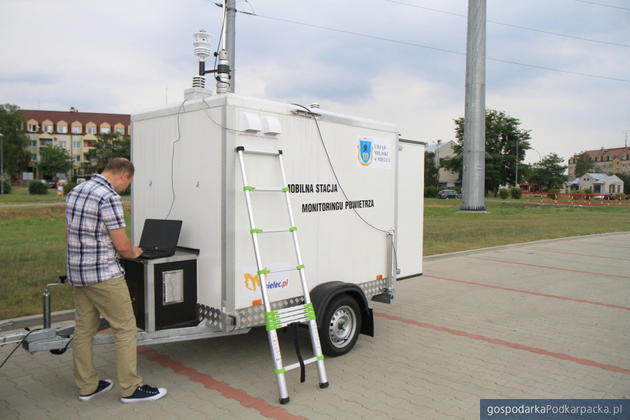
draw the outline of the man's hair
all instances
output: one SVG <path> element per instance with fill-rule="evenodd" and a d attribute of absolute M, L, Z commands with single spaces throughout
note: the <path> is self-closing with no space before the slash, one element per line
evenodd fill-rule
<path fill-rule="evenodd" d="M 135 168 L 132 162 L 125 158 L 112 158 L 105 167 L 103 172 L 109 172 L 119 174 L 122 172 L 127 173 L 131 176 L 134 176 Z"/>

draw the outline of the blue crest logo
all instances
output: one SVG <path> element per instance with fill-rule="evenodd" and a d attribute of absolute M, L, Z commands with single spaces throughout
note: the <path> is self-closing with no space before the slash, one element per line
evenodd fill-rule
<path fill-rule="evenodd" d="M 372 151 L 372 140 L 359 140 L 359 164 L 366 166 L 371 164 L 373 156 Z"/>

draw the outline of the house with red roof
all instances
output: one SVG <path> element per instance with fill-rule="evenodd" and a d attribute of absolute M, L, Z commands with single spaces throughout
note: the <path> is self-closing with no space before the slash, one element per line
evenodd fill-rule
<path fill-rule="evenodd" d="M 84 112 L 80 112 L 72 106 L 68 111 L 33 110 L 25 109 L 20 110 L 24 118 L 24 125 L 22 129 L 30 139 L 31 167 L 35 178 L 42 178 L 36 172 L 36 165 L 40 158 L 40 152 L 43 147 L 50 146 L 55 146 L 65 149 L 72 158 L 73 166 L 70 176 L 74 178 L 88 175 L 92 164 L 86 159 L 86 155 L 93 147 L 98 135 L 109 133 L 118 133 L 123 136 L 130 136 L 130 114 L 119 114 Z"/>

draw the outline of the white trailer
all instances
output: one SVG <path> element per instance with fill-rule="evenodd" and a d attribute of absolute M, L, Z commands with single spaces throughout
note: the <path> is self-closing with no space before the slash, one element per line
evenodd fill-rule
<path fill-rule="evenodd" d="M 153 344 L 210 338 L 249 332 L 252 327 L 267 326 L 281 403 L 290 402 L 283 372 L 316 362 L 322 389 L 328 385 L 322 354 L 339 357 L 352 349 L 360 333 L 375 336 L 370 300 L 391 303 L 395 297 L 396 281 L 422 274 L 424 143 L 401 139 L 395 125 L 328 112 L 316 106 L 307 107 L 250 98 L 228 93 L 213 95 L 203 88 L 188 89 L 185 100 L 179 106 L 169 106 L 132 116 L 132 159 L 136 167 L 132 193 L 132 241 L 138 243 L 145 219 L 170 219 L 183 221 L 177 252 L 171 257 L 126 261 L 126 276 L 139 329 L 137 343 Z M 51 328 L 50 294 L 46 288 L 44 295 L 44 328 L 0 337 L 0 345 L 19 342 L 30 352 L 49 350 L 55 354 L 63 354 L 71 343 L 74 327 Z M 304 361 L 298 349 L 298 363 L 283 366 L 275 329 L 290 325 L 309 325 L 314 356 Z M 114 342 L 113 334 L 94 336 L 96 345 Z M 275 160 L 267 158 L 271 153 L 282 156 L 284 177 Z M 261 300 L 261 278 L 266 286 L 266 297 Z M 296 238 L 299 230 L 299 249 L 286 235 Z M 286 202 L 271 193 L 282 191 Z M 253 229 L 252 207 L 258 229 Z M 293 208 L 287 219 L 287 203 Z"/>
<path fill-rule="evenodd" d="M 282 185 L 277 165 L 262 155 L 247 156 L 248 179 L 259 189 L 281 185 L 289 190 L 304 263 L 324 354 L 331 356 L 343 355 L 353 347 L 360 333 L 374 335 L 370 300 L 390 303 L 394 300 L 396 280 L 422 275 L 424 143 L 401 139 L 395 125 L 329 112 L 319 108 L 261 100 L 228 93 L 215 95 L 203 88 L 191 88 L 180 105 L 164 107 L 132 116 L 132 160 L 136 167 L 132 193 L 132 241 L 138 243 L 145 219 L 174 219 L 183 221 L 178 250 L 174 256 L 152 260 L 129 260 L 126 270 L 139 328 L 138 343 L 153 344 L 246 333 L 250 328 L 264 325 L 264 311 L 243 190 L 243 181 L 236 151 L 239 147 L 268 151 L 282 151 L 288 185 Z M 269 271 L 266 282 L 273 310 L 298 304 L 303 296 L 295 266 L 295 250 L 283 232 L 260 238 L 262 260 Z M 50 350 L 63 353 L 70 343 L 74 327 L 51 329 L 49 293 L 44 292 L 44 327 L 25 338 L 23 347 L 32 352 Z M 263 193 L 252 196 L 257 225 L 269 230 L 289 227 L 283 202 Z M 97 335 L 95 343 L 113 342 L 111 335 Z M 15 337 L 1 337 L 0 345 L 19 340 Z"/>
<path fill-rule="evenodd" d="M 189 89 L 184 103 L 132 116 L 132 160 L 137 168 L 132 189 L 132 217 L 134 242 L 138 242 L 145 218 L 183 220 L 179 258 L 191 249 L 196 253 L 196 305 L 198 321 L 219 332 L 237 332 L 264 324 L 264 313 L 243 190 L 243 183 L 236 151 L 238 147 L 270 151 L 282 150 L 296 226 L 299 230 L 302 255 L 320 330 L 320 336 L 325 355 L 339 355 L 351 350 L 360 332 L 373 336 L 373 325 L 369 299 L 391 302 L 395 295 L 395 280 L 422 274 L 423 161 L 424 143 L 400 140 L 397 128 L 390 124 L 328 112 L 316 107 L 306 107 L 228 94 L 211 96 L 204 88 Z M 299 302 L 301 294 L 297 271 L 286 271 L 295 266 L 295 252 L 283 232 L 261 237 L 262 258 L 271 273 L 267 277 L 267 287 L 275 310 Z M 253 196 L 257 225 L 269 228 L 287 228 L 286 210 L 280 201 L 264 193 Z M 264 156 L 247 156 L 248 179 L 259 189 L 281 185 L 280 174 L 275 163 Z M 160 309 L 152 296 L 143 308 L 149 332 L 169 326 L 157 327 L 151 319 Z"/>

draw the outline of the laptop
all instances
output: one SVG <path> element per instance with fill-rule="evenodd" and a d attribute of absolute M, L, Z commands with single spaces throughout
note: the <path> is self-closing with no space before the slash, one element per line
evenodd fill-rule
<path fill-rule="evenodd" d="M 139 246 L 143 250 L 143 254 L 138 258 L 148 259 L 152 259 L 173 256 L 176 250 L 182 224 L 182 220 L 148 219 L 145 220 Z"/>

